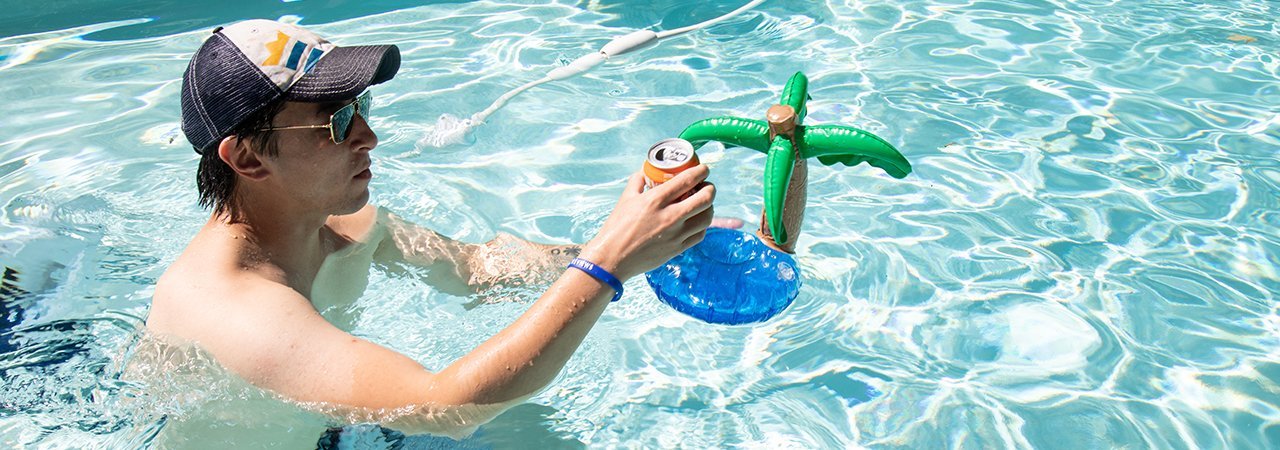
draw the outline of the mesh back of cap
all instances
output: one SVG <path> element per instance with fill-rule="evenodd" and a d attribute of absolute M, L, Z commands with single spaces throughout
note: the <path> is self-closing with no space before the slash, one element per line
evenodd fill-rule
<path fill-rule="evenodd" d="M 282 91 L 232 43 L 220 33 L 216 33 L 207 39 L 191 60 L 183 78 L 181 93 L 182 119 L 183 132 L 198 152 L 202 153 L 215 145 L 243 120 L 282 95 Z"/>

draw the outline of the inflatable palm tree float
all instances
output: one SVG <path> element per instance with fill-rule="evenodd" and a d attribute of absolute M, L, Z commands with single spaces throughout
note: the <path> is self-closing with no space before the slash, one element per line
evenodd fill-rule
<path fill-rule="evenodd" d="M 706 119 L 690 125 L 679 136 L 698 148 L 713 140 L 729 146 L 745 147 L 767 154 L 763 185 L 765 206 L 760 233 L 762 238 L 771 239 L 778 249 L 791 249 L 798 231 L 800 212 L 784 211 L 795 168 L 804 166 L 803 161 L 813 157 L 823 164 L 852 166 L 865 162 L 899 179 L 911 173 L 911 165 L 893 146 L 874 134 L 852 127 L 840 125 L 805 126 L 808 79 L 803 73 L 798 72 L 789 79 L 783 90 L 780 103 L 769 108 L 763 121 L 729 116 Z M 648 274 L 649 281 L 660 299 L 682 312 L 712 323 L 744 323 L 766 320 L 789 305 L 798 293 L 799 280 L 792 255 L 763 246 L 756 238 L 734 230 L 712 229 L 702 243 Z M 783 220 L 792 213 L 796 220 Z"/>

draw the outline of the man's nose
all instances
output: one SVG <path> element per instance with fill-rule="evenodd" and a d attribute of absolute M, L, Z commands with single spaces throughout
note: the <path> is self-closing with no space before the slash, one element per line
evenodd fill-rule
<path fill-rule="evenodd" d="M 358 151 L 370 151 L 378 145 L 378 138 L 376 134 L 370 127 L 362 114 L 356 114 L 352 119 L 352 123 L 348 138 L 351 142 L 352 147 Z"/>

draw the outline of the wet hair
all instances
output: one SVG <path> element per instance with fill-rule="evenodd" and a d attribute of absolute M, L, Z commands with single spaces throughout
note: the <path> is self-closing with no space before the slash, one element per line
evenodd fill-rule
<path fill-rule="evenodd" d="M 206 208 L 212 208 L 216 215 L 226 215 L 234 219 L 238 217 L 237 199 L 235 198 L 236 174 L 220 157 L 217 146 L 213 146 L 202 153 L 197 170 L 196 178 L 200 205 Z M 251 150 L 260 155 L 271 157 L 277 156 L 279 148 L 274 136 L 274 131 L 259 131 L 271 127 L 273 118 L 285 107 L 284 100 L 278 100 L 267 105 L 248 117 L 230 131 L 229 135 L 248 142 Z"/>

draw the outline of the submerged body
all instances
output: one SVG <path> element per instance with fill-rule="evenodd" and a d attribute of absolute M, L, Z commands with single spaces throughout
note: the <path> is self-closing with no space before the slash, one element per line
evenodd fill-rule
<path fill-rule="evenodd" d="M 310 447 L 336 416 L 342 422 L 378 422 L 408 430 L 461 438 L 506 409 L 511 404 L 436 406 L 414 405 L 398 408 L 354 407 L 325 401 L 306 403 L 257 386 L 264 383 L 251 369 L 232 370 L 219 364 L 233 348 L 248 339 L 280 339 L 274 330 L 234 320 L 246 312 L 267 320 L 298 312 L 287 304 L 261 302 L 247 306 L 236 301 L 235 282 L 216 279 L 228 270 L 209 270 L 229 253 L 244 253 L 243 240 L 232 236 L 231 246 L 218 245 L 218 235 L 228 232 L 215 221 L 209 222 L 188 251 L 174 263 L 159 286 L 148 323 L 148 330 L 124 378 L 148 383 L 153 404 L 146 410 L 165 415 L 168 422 L 155 443 L 162 447 L 274 445 L 284 448 Z M 369 205 L 352 215 L 332 218 L 328 227 L 336 244 L 320 264 L 310 287 L 310 308 L 340 331 L 351 332 L 357 318 L 352 307 L 367 289 L 372 263 L 402 261 L 396 243 L 418 246 L 416 261 L 423 264 L 433 248 L 441 268 L 428 275 L 440 289 L 451 291 L 480 288 L 510 281 L 514 275 L 545 279 L 578 247 L 536 245 L 503 235 L 486 244 L 472 245 L 455 242 L 404 221 L 386 210 Z M 192 273 L 204 273 L 210 283 L 222 283 L 222 288 L 195 295 L 169 281 L 173 278 L 194 281 Z M 501 254 L 504 258 L 475 257 L 477 271 L 467 264 L 453 265 L 469 254 Z M 517 266 L 527 271 L 497 273 L 486 268 Z M 327 372 L 323 375 L 354 383 L 358 380 Z M 228 419 L 221 411 L 251 411 Z M 181 397 L 179 404 L 158 408 L 157 403 L 170 402 Z M 519 264 L 508 264 L 507 257 L 518 258 Z M 218 337 L 239 334 L 234 340 Z"/>

